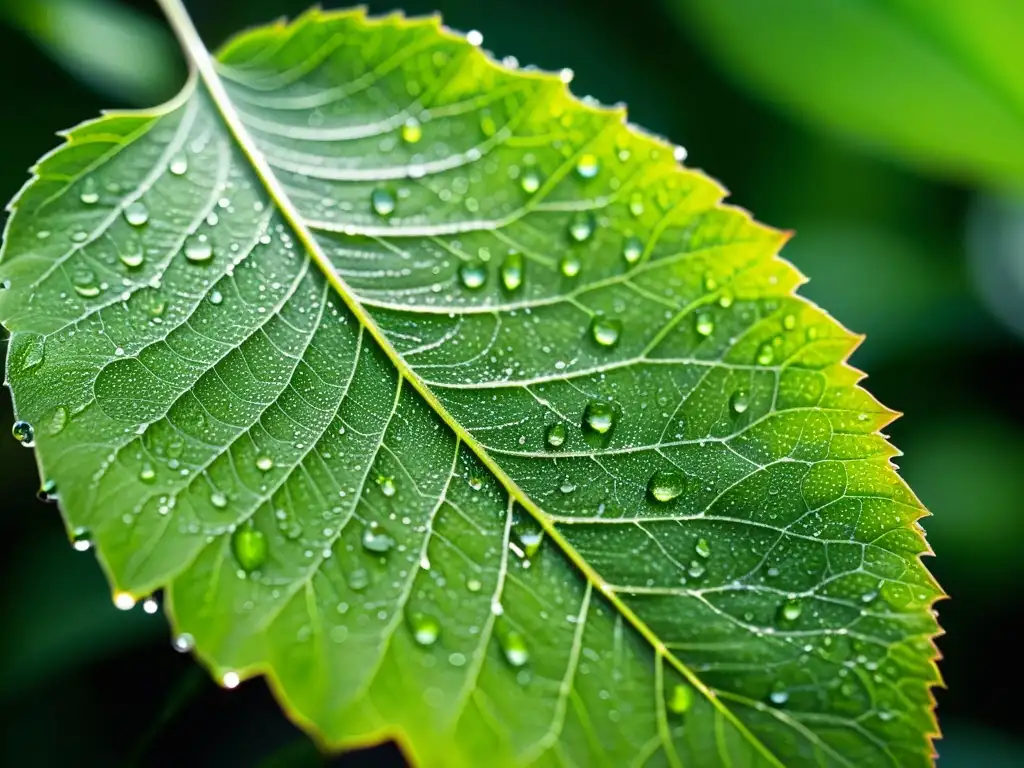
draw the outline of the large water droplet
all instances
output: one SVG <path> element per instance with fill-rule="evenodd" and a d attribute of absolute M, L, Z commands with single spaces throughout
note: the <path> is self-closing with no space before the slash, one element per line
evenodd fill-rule
<path fill-rule="evenodd" d="M 414 117 L 409 117 L 403 124 L 401 130 L 402 139 L 407 143 L 412 144 L 419 142 L 422 137 L 422 127 L 418 120 Z"/>
<path fill-rule="evenodd" d="M 539 550 L 544 538 L 543 530 L 539 529 L 524 530 L 519 532 L 518 536 L 521 548 L 526 558 L 533 558 Z M 575 485 L 570 484 L 571 488 L 568 492 L 575 490 Z M 566 485 L 563 485 L 562 490 L 565 492 Z"/>
<path fill-rule="evenodd" d="M 189 261 L 195 263 L 203 263 L 209 261 L 213 255 L 213 250 L 212 245 L 206 237 L 202 236 L 198 236 L 187 239 L 184 249 L 184 254 Z"/>
<path fill-rule="evenodd" d="M 226 495 L 218 490 L 210 494 L 210 503 L 217 509 L 223 509 L 227 507 L 228 503 L 228 499 Z"/>
<path fill-rule="evenodd" d="M 274 459 L 268 456 L 261 456 L 256 459 L 256 465 L 259 470 L 263 472 L 269 472 L 274 466 Z"/>
<path fill-rule="evenodd" d="M 795 315 L 791 314 L 786 314 L 783 319 L 783 327 L 787 330 L 792 330 L 796 328 L 797 323 L 797 319 Z"/>
<path fill-rule="evenodd" d="M 377 522 L 370 522 L 364 529 L 362 536 L 362 545 L 364 549 L 370 552 L 382 554 L 386 553 L 392 549 L 395 543 L 391 536 L 384 532 Z"/>
<path fill-rule="evenodd" d="M 175 650 L 180 653 L 188 653 L 195 647 L 195 641 L 192 635 L 188 633 L 182 633 L 173 637 L 172 645 Z"/>
<path fill-rule="evenodd" d="M 486 283 L 487 275 L 487 271 L 484 265 L 479 262 L 463 263 L 459 268 L 459 276 L 463 286 L 470 290 L 474 290 L 480 288 Z"/>
<path fill-rule="evenodd" d="M 623 248 L 623 256 L 626 262 L 631 265 L 637 263 L 643 254 L 643 243 L 636 237 L 630 237 L 625 242 Z"/>
<path fill-rule="evenodd" d="M 428 647 L 432 645 L 437 641 L 440 631 L 440 625 L 437 619 L 427 614 L 419 613 L 413 613 L 408 616 L 409 625 L 416 643 L 421 646 Z"/>
<path fill-rule="evenodd" d="M 643 195 L 641 192 L 634 192 L 631 196 L 629 204 L 629 210 L 634 217 L 639 217 L 644 213 L 645 207 Z"/>
<path fill-rule="evenodd" d="M 80 195 L 80 199 L 83 204 L 90 205 L 96 204 L 99 200 L 99 195 L 97 191 L 95 182 L 91 177 L 84 182 L 83 189 Z"/>
<path fill-rule="evenodd" d="M 531 169 L 523 173 L 520 182 L 522 189 L 529 194 L 535 193 L 539 188 L 541 184 L 541 179 L 539 175 L 536 171 Z"/>
<path fill-rule="evenodd" d="M 113 597 L 113 601 L 116 608 L 123 611 L 131 610 L 136 604 L 136 599 L 132 594 L 122 591 L 117 591 Z"/>
<path fill-rule="evenodd" d="M 55 481 L 51 480 L 47 480 L 42 485 L 37 493 L 37 499 L 44 503 L 53 503 L 57 501 L 58 497 L 57 487 Z"/>
<path fill-rule="evenodd" d="M 94 298 L 100 295 L 101 289 L 96 280 L 95 274 L 91 270 L 81 269 L 75 272 L 72 278 L 73 288 L 82 298 Z"/>
<path fill-rule="evenodd" d="M 693 701 L 693 693 L 692 689 L 689 685 L 681 684 L 676 684 L 667 700 L 668 709 L 673 713 L 681 715 L 688 711 L 692 705 Z"/>
<path fill-rule="evenodd" d="M 783 603 L 780 609 L 780 615 L 781 619 L 791 622 L 797 620 L 800 616 L 802 612 L 802 604 L 800 600 L 795 598 L 787 600 Z"/>
<path fill-rule="evenodd" d="M 785 689 L 784 685 L 781 681 L 776 683 L 769 696 L 771 703 L 781 706 L 787 702 L 789 698 L 789 694 Z"/>
<path fill-rule="evenodd" d="M 524 259 L 521 253 L 517 252 L 513 252 L 506 255 L 501 266 L 501 276 L 502 282 L 506 290 L 510 291 L 514 291 L 521 287 L 524 279 Z"/>
<path fill-rule="evenodd" d="M 233 554 L 243 571 L 249 573 L 261 567 L 266 561 L 268 554 L 268 541 L 262 532 L 250 527 L 239 527 L 234 533 L 231 541 Z"/>
<path fill-rule="evenodd" d="M 383 217 L 389 216 L 394 212 L 396 205 L 396 201 L 394 196 L 389 190 L 382 188 L 376 188 L 371 194 L 371 204 L 374 212 Z"/>
<path fill-rule="evenodd" d="M 135 201 L 127 206 L 123 212 L 125 220 L 133 227 L 140 227 L 146 224 L 149 220 L 149 211 L 145 204 L 140 201 Z"/>
<path fill-rule="evenodd" d="M 657 502 L 664 503 L 671 501 L 682 495 L 686 488 L 686 477 L 683 473 L 672 470 L 658 470 L 652 474 L 648 484 L 648 491 L 651 497 Z"/>
<path fill-rule="evenodd" d="M 569 227 L 569 233 L 572 240 L 576 242 L 581 243 L 589 239 L 593 234 L 595 230 L 595 222 L 592 214 L 588 213 L 581 213 L 574 218 Z"/>
<path fill-rule="evenodd" d="M 710 336 L 713 332 L 715 327 L 713 318 L 709 312 L 698 312 L 695 319 L 695 329 L 698 334 L 705 337 Z"/>
<path fill-rule="evenodd" d="M 529 652 L 525 641 L 522 635 L 514 631 L 509 631 L 501 637 L 501 641 L 502 650 L 508 663 L 514 667 L 521 667 L 528 663 L 529 659 Z"/>
<path fill-rule="evenodd" d="M 397 488 L 393 477 L 389 476 L 380 475 L 376 478 L 376 482 L 382 493 L 386 497 L 390 498 L 396 495 Z"/>
<path fill-rule="evenodd" d="M 77 527 L 72 533 L 72 546 L 76 551 L 83 552 L 88 551 L 93 545 L 92 535 L 89 529 L 82 527 Z"/>
<path fill-rule="evenodd" d="M 603 316 L 595 316 L 592 321 L 591 326 L 591 335 L 595 342 L 604 347 L 614 347 L 618 342 L 621 334 L 622 324 L 620 320 Z"/>
<path fill-rule="evenodd" d="M 749 396 L 744 390 L 738 390 L 730 396 L 730 404 L 733 411 L 738 414 L 744 413 L 749 408 Z"/>
<path fill-rule="evenodd" d="M 560 266 L 561 273 L 566 277 L 575 277 L 580 273 L 582 265 L 580 260 L 576 255 L 568 254 L 561 259 Z"/>
<path fill-rule="evenodd" d="M 590 180 L 598 175 L 600 168 L 600 160 L 596 155 L 588 153 L 581 156 L 578 161 L 576 167 L 576 172 L 580 178 Z"/>
<path fill-rule="evenodd" d="M 187 158 L 183 155 L 179 155 L 172 159 L 169 165 L 169 169 L 172 174 L 176 176 L 183 176 L 188 170 L 188 163 Z"/>
<path fill-rule="evenodd" d="M 561 423 L 557 423 L 550 426 L 547 431 L 546 438 L 547 445 L 552 448 L 560 448 L 564 443 L 567 436 L 567 431 L 565 425 Z"/>
<path fill-rule="evenodd" d="M 35 435 L 32 425 L 24 421 L 18 421 L 13 425 L 12 432 L 15 439 L 24 446 L 30 448 L 35 446 Z"/>
<path fill-rule="evenodd" d="M 145 257 L 143 249 L 141 245 L 135 238 L 128 240 L 121 249 L 118 254 L 120 261 L 127 267 L 131 269 L 135 269 L 139 267 L 144 263 Z"/>
<path fill-rule="evenodd" d="M 155 482 L 156 478 L 156 471 L 150 463 L 146 462 L 141 466 L 139 474 L 139 480 L 144 483 L 151 484 Z"/>
<path fill-rule="evenodd" d="M 616 418 L 616 412 L 614 406 L 607 402 L 594 400 L 587 404 L 584 413 L 584 426 L 587 428 L 600 435 L 607 434 L 613 428 Z"/>

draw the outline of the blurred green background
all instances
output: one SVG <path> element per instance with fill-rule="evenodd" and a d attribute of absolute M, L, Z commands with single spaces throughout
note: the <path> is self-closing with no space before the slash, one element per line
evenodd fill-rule
<path fill-rule="evenodd" d="M 950 689 L 937 692 L 945 739 L 938 743 L 941 767 L 1024 765 L 1016 702 L 1024 676 L 1014 657 L 1012 638 L 1024 617 L 1024 518 L 1018 505 L 1024 493 L 1024 183 L 1024 3 L 1012 0 L 651 0 L 404 0 L 409 14 L 440 10 L 451 27 L 482 30 L 486 48 L 547 69 L 574 68 L 576 94 L 629 103 L 633 121 L 686 146 L 691 164 L 727 184 L 733 200 L 767 223 L 798 232 L 784 253 L 812 279 L 803 292 L 851 328 L 869 335 L 853 362 L 872 373 L 868 386 L 884 403 L 907 414 L 890 428 L 905 476 L 935 515 L 924 523 L 938 557 L 928 562 L 952 599 L 941 603 L 943 672 Z M 94 558 L 70 548 L 56 509 L 36 500 L 38 482 L 32 456 L 12 440 L 0 441 L 0 580 L 0 762 L 9 765 L 317 765 L 328 762 L 285 720 L 260 680 L 228 693 L 213 685 L 188 657 L 173 653 L 160 615 L 116 611 Z M 148 106 L 174 94 L 185 76 L 181 60 L 152 0 L 0 0 L 0 142 L 0 198 L 10 198 L 26 180 L 26 169 L 58 141 L 53 134 L 110 107 Z M 200 32 L 213 47 L 240 28 L 303 11 L 308 0 L 192 0 L 188 3 Z M 332 765 L 402 765 L 396 749 L 387 746 L 331 760 Z M 6 391 L 0 403 L 0 423 L 12 423 Z M 375 13 L 396 8 L 391 1 L 367 3 Z"/>

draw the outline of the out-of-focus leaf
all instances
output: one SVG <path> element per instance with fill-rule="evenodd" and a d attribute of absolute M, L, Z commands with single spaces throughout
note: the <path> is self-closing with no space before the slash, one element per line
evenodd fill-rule
<path fill-rule="evenodd" d="M 1005 325 L 1019 335 L 1024 337 L 1024 198 L 981 196 L 973 204 L 968 222 L 968 248 L 971 266 L 975 281 L 990 309 Z"/>
<path fill-rule="evenodd" d="M 0 0 L 0 17 L 30 36 L 70 73 L 112 98 L 129 103 L 148 104 L 164 100 L 180 86 L 182 70 L 173 37 L 155 20 L 123 5 L 106 0 Z"/>
<path fill-rule="evenodd" d="M 227 687 L 264 672 L 294 718 L 332 747 L 396 737 L 424 765 L 628 764 L 924 766 L 930 762 L 936 585 L 921 563 L 920 504 L 890 465 L 894 450 L 879 432 L 894 416 L 857 384 L 862 376 L 845 362 L 857 339 L 795 293 L 802 276 L 776 253 L 787 237 L 724 205 L 720 186 L 675 162 L 673 147 L 627 126 L 624 111 L 576 101 L 558 76 L 499 65 L 436 20 L 318 12 L 240 35 L 212 59 L 177 1 L 163 1 L 199 74 L 173 102 L 148 112 L 113 114 L 70 131 L 14 202 L 0 263 L 0 316 L 13 333 L 8 363 L 22 442 L 33 442 L 74 535 L 92 538 L 122 605 L 165 585 L 182 646 L 194 646 Z"/>
<path fill-rule="evenodd" d="M 1024 2 L 1003 0 L 663 0 L 676 10 L 695 43 L 705 46 L 727 72 L 760 97 L 808 121 L 865 142 L 890 155 L 937 173 L 1004 188 L 1024 185 L 1024 47 L 1020 44 L 1024 21 Z"/>

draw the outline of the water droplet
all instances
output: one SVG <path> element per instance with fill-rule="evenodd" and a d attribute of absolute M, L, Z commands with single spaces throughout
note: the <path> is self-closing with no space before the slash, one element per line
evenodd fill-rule
<path fill-rule="evenodd" d="M 364 549 L 370 552 L 384 554 L 391 550 L 396 542 L 385 532 L 381 528 L 377 522 L 370 522 L 364 529 L 362 536 L 362 545 Z"/>
<path fill-rule="evenodd" d="M 223 303 L 224 298 L 222 293 L 218 290 L 213 290 L 209 295 L 209 302 L 215 306 L 218 306 Z"/>
<path fill-rule="evenodd" d="M 795 315 L 791 314 L 786 314 L 783 319 L 783 327 L 787 330 L 794 330 L 797 324 L 797 319 Z"/>
<path fill-rule="evenodd" d="M 101 289 L 96 280 L 95 274 L 90 270 L 82 269 L 75 272 L 72 279 L 74 289 L 78 294 L 84 298 L 94 298 L 100 295 Z"/>
<path fill-rule="evenodd" d="M 522 176 L 520 182 L 522 189 L 529 194 L 535 193 L 539 188 L 541 184 L 541 179 L 539 175 L 536 171 L 531 169 L 526 171 Z"/>
<path fill-rule="evenodd" d="M 707 337 L 713 333 L 715 327 L 713 318 L 709 312 L 700 312 L 696 315 L 695 324 L 696 332 L 701 336 Z"/>
<path fill-rule="evenodd" d="M 419 142 L 422 137 L 422 127 L 418 120 L 414 117 L 409 117 L 403 124 L 401 130 L 402 139 L 407 143 L 412 144 Z"/>
<path fill-rule="evenodd" d="M 127 267 L 131 269 L 135 269 L 139 267 L 144 263 L 145 257 L 143 249 L 140 243 L 134 239 L 130 239 L 118 253 L 120 261 Z"/>
<path fill-rule="evenodd" d="M 802 603 L 797 599 L 789 599 L 783 603 L 780 609 L 780 616 L 783 620 L 792 622 L 798 619 L 802 612 Z"/>
<path fill-rule="evenodd" d="M 239 527 L 233 534 L 231 544 L 233 553 L 242 570 L 248 573 L 260 568 L 266 561 L 268 553 L 268 541 L 262 532 L 250 527 Z"/>
<path fill-rule="evenodd" d="M 621 332 L 622 324 L 620 320 L 601 316 L 595 316 L 592 321 L 591 326 L 591 334 L 595 342 L 604 347 L 613 347 L 618 343 Z"/>
<path fill-rule="evenodd" d="M 515 291 L 522 285 L 524 278 L 524 260 L 522 254 L 518 252 L 513 252 L 506 255 L 501 266 L 501 276 L 502 282 L 506 290 L 511 291 Z"/>
<path fill-rule="evenodd" d="M 113 601 L 116 608 L 123 611 L 131 610 L 136 605 L 136 600 L 134 596 L 127 592 L 119 591 L 113 595 Z"/>
<path fill-rule="evenodd" d="M 730 396 L 730 404 L 733 411 L 738 414 L 744 413 L 749 408 L 749 398 L 748 393 L 743 390 L 737 390 Z"/>
<path fill-rule="evenodd" d="M 561 273 L 566 277 L 575 277 L 580 273 L 582 264 L 578 257 L 574 255 L 566 255 L 561 259 L 560 266 Z"/>
<path fill-rule="evenodd" d="M 616 418 L 615 408 L 608 402 L 595 400 L 587 404 L 584 413 L 584 425 L 594 432 L 600 435 L 607 434 L 613 428 Z"/>
<path fill-rule="evenodd" d="M 480 128 L 483 135 L 488 138 L 494 136 L 497 130 L 497 124 L 494 118 L 489 113 L 485 112 L 481 115 L 480 122 Z"/>
<path fill-rule="evenodd" d="M 145 204 L 140 201 L 136 201 L 131 203 L 124 209 L 123 214 L 126 221 L 133 227 L 140 227 L 146 224 L 149 220 L 149 212 Z"/>
<path fill-rule="evenodd" d="M 483 486 L 483 479 L 476 475 L 472 475 L 468 480 L 468 484 L 471 489 L 475 491 L 479 491 Z"/>
<path fill-rule="evenodd" d="M 376 479 L 377 484 L 384 496 L 389 498 L 395 496 L 397 489 L 393 477 L 380 475 Z"/>
<path fill-rule="evenodd" d="M 517 668 L 523 666 L 529 662 L 529 652 L 524 638 L 517 632 L 513 631 L 509 631 L 502 636 L 501 641 L 502 650 L 508 663 L 512 666 Z"/>
<path fill-rule="evenodd" d="M 193 636 L 188 633 L 182 633 L 174 637 L 172 641 L 172 645 L 175 650 L 180 653 L 185 653 L 189 652 L 194 648 L 195 644 Z"/>
<path fill-rule="evenodd" d="M 710 547 L 707 539 L 702 537 L 698 541 L 695 546 L 695 550 L 698 556 L 705 558 L 709 557 L 711 553 Z"/>
<path fill-rule="evenodd" d="M 152 465 L 147 462 L 142 465 L 139 474 L 139 480 L 144 483 L 151 484 L 156 481 L 156 473 Z"/>
<path fill-rule="evenodd" d="M 779 682 L 774 687 L 769 696 L 771 703 L 778 705 L 783 705 L 788 701 L 789 695 L 785 688 L 783 683 Z"/>
<path fill-rule="evenodd" d="M 143 600 L 143 610 L 146 614 L 153 615 L 159 610 L 159 604 L 157 600 L 151 596 Z"/>
<path fill-rule="evenodd" d="M 185 256 L 190 262 L 197 263 L 203 263 L 209 261 L 213 255 L 213 249 L 211 243 L 203 236 L 189 238 L 186 242 L 184 249 Z"/>
<path fill-rule="evenodd" d="M 476 579 L 469 579 L 466 583 L 466 587 L 470 592 L 475 593 L 479 592 L 482 588 L 482 584 L 480 580 Z"/>
<path fill-rule="evenodd" d="M 644 213 L 645 207 L 644 199 L 641 192 L 634 192 L 631 196 L 629 204 L 629 210 L 634 217 L 639 217 Z"/>
<path fill-rule="evenodd" d="M 65 429 L 70 419 L 70 414 L 67 408 L 63 406 L 58 406 L 52 413 L 49 420 L 48 430 L 50 435 L 58 435 Z"/>
<path fill-rule="evenodd" d="M 643 254 L 643 243 L 636 237 L 630 237 L 625 242 L 623 248 L 623 256 L 626 262 L 631 265 L 637 263 Z"/>
<path fill-rule="evenodd" d="M 76 230 L 70 236 L 72 241 L 76 243 L 81 243 L 85 241 L 89 236 L 87 232 L 83 230 Z"/>
<path fill-rule="evenodd" d="M 598 175 L 600 168 L 600 160 L 596 155 L 588 153 L 581 156 L 578 161 L 576 167 L 576 172 L 580 178 L 590 180 Z"/>
<path fill-rule="evenodd" d="M 587 240 L 593 235 L 595 228 L 594 217 L 588 213 L 584 213 L 576 216 L 571 223 L 569 227 L 569 233 L 572 240 L 578 243 L 581 243 Z"/>
<path fill-rule="evenodd" d="M 347 577 L 347 582 L 350 589 L 357 592 L 364 590 L 370 583 L 369 572 L 362 568 L 357 568 L 350 572 Z"/>
<path fill-rule="evenodd" d="M 272 457 L 266 456 L 261 456 L 256 459 L 256 465 L 259 470 L 263 472 L 267 472 L 273 469 L 275 463 Z"/>
<path fill-rule="evenodd" d="M 460 279 L 464 287 L 471 290 L 477 289 L 483 286 L 487 279 L 487 270 L 481 262 L 463 263 L 458 270 Z"/>
<path fill-rule="evenodd" d="M 226 672 L 222 678 L 222 683 L 223 687 L 230 690 L 236 688 L 240 683 L 240 678 L 237 672 Z"/>
<path fill-rule="evenodd" d="M 521 531 L 518 535 L 521 547 L 526 558 L 533 558 L 539 550 L 544 538 L 543 530 L 538 529 Z M 575 485 L 571 485 L 570 491 L 565 491 L 566 485 L 562 485 L 563 492 L 571 492 L 575 489 Z"/>
<path fill-rule="evenodd" d="M 773 345 L 770 343 L 764 343 L 759 349 L 756 358 L 756 362 L 760 365 L 768 366 L 774 362 L 775 356 Z"/>
<path fill-rule="evenodd" d="M 37 493 L 37 499 L 44 503 L 52 503 L 56 501 L 58 497 L 57 488 L 55 481 L 49 480 L 44 482 Z"/>
<path fill-rule="evenodd" d="M 421 613 L 411 613 L 408 618 L 409 625 L 416 643 L 421 646 L 428 647 L 432 645 L 437 641 L 440 631 L 440 625 L 437 619 L 432 616 Z"/>
<path fill-rule="evenodd" d="M 671 695 L 668 698 L 667 703 L 668 709 L 675 714 L 683 714 L 689 710 L 693 702 L 693 693 L 692 689 L 689 685 L 681 684 L 677 684 L 673 687 Z"/>
<path fill-rule="evenodd" d="M 648 491 L 651 497 L 658 502 L 665 503 L 673 500 L 682 495 L 686 488 L 686 476 L 680 472 L 671 470 L 658 470 L 652 474 L 648 484 Z"/>
<path fill-rule="evenodd" d="M 720 297 L 718 303 L 723 308 L 728 308 L 732 306 L 734 299 L 732 295 L 728 293 L 723 293 Z"/>
<path fill-rule="evenodd" d="M 564 443 L 567 436 L 567 431 L 565 425 L 561 423 L 557 423 L 550 426 L 547 431 L 546 440 L 548 446 L 554 448 L 560 448 Z"/>
<path fill-rule="evenodd" d="M 96 204 L 99 200 L 99 195 L 97 191 L 95 182 L 91 177 L 84 182 L 83 190 L 80 195 L 80 199 L 83 204 L 90 205 Z"/>
<path fill-rule="evenodd" d="M 389 190 L 382 188 L 376 188 L 371 195 L 371 204 L 374 212 L 383 217 L 389 216 L 394 212 L 396 205 L 396 201 L 394 196 Z"/>
<path fill-rule="evenodd" d="M 215 491 L 210 496 L 210 502 L 216 509 L 223 509 L 227 507 L 228 503 L 228 498 L 223 492 Z"/>
<path fill-rule="evenodd" d="M 183 155 L 176 156 L 170 163 L 169 167 L 170 173 L 176 176 L 183 176 L 188 171 L 188 163 L 187 158 Z"/>
<path fill-rule="evenodd" d="M 92 535 L 89 529 L 82 527 L 77 527 L 72 533 L 72 548 L 79 552 L 84 552 L 90 550 L 93 544 Z"/>
<path fill-rule="evenodd" d="M 24 446 L 29 448 L 34 447 L 35 443 L 34 429 L 28 422 L 22 421 L 18 421 L 13 425 L 12 432 L 15 439 Z"/>

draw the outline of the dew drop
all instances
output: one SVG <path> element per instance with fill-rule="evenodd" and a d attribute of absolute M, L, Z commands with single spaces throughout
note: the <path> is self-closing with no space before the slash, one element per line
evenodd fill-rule
<path fill-rule="evenodd" d="M 47 480 L 41 487 L 37 493 L 38 500 L 44 503 L 52 503 L 57 501 L 58 496 L 56 483 L 52 480 Z"/>
<path fill-rule="evenodd" d="M 634 192 L 631 196 L 629 204 L 630 213 L 635 217 L 639 217 L 644 213 L 645 207 L 644 199 L 641 192 Z"/>
<path fill-rule="evenodd" d="M 440 633 L 440 625 L 437 619 L 427 614 L 419 613 L 411 613 L 408 618 L 409 625 L 416 643 L 423 647 L 428 647 L 436 643 Z"/>
<path fill-rule="evenodd" d="M 33 427 L 28 422 L 22 421 L 18 421 L 13 425 L 12 432 L 15 439 L 25 447 L 32 448 L 35 444 L 35 436 Z"/>
<path fill-rule="evenodd" d="M 789 599 L 783 603 L 780 609 L 780 616 L 783 620 L 791 622 L 797 620 L 800 616 L 802 612 L 802 603 L 797 599 Z"/>
<path fill-rule="evenodd" d="M 513 667 L 518 668 L 527 664 L 529 660 L 529 652 L 525 641 L 520 633 L 513 631 L 508 631 L 501 639 L 502 650 L 508 663 Z"/>
<path fill-rule="evenodd" d="M 599 172 L 600 168 L 600 162 L 598 156 L 588 153 L 581 156 L 578 161 L 576 167 L 576 172 L 579 177 L 587 180 L 595 178 Z"/>
<path fill-rule="evenodd" d="M 229 689 L 237 688 L 240 683 L 240 678 L 237 672 L 226 672 L 223 676 L 221 681 L 224 688 Z"/>
<path fill-rule="evenodd" d="M 569 234 L 572 240 L 578 243 L 584 242 L 592 236 L 595 230 L 595 224 L 593 216 L 588 213 L 583 213 L 574 218 L 569 227 Z"/>
<path fill-rule="evenodd" d="M 70 415 L 68 409 L 64 406 L 58 406 L 54 410 L 49 419 L 48 432 L 52 435 L 58 435 L 65 429 L 70 419 Z"/>
<path fill-rule="evenodd" d="M 233 534 L 231 543 L 234 556 L 242 570 L 249 573 L 261 567 L 266 561 L 268 553 L 268 541 L 261 531 L 248 527 L 239 527 Z"/>
<path fill-rule="evenodd" d="M 648 492 L 655 501 L 665 503 L 673 500 L 680 496 L 686 489 L 686 476 L 679 472 L 670 470 L 658 470 L 652 474 L 648 484 Z"/>
<path fill-rule="evenodd" d="M 191 237 L 186 243 L 184 249 L 185 256 L 190 262 L 197 263 L 203 263 L 209 261 L 213 255 L 213 248 L 209 241 L 203 237 Z"/>
<path fill-rule="evenodd" d="M 369 573 L 364 568 L 358 568 L 351 571 L 347 577 L 347 582 L 350 589 L 357 592 L 364 590 L 369 585 L 370 581 Z"/>
<path fill-rule="evenodd" d="M 733 411 L 738 414 L 744 413 L 749 408 L 749 397 L 746 391 L 738 390 L 730 396 L 730 404 Z"/>
<path fill-rule="evenodd" d="M 715 327 L 713 317 L 707 312 L 700 312 L 696 315 L 695 324 L 695 331 L 701 336 L 705 337 L 710 336 L 713 332 Z"/>
<path fill-rule="evenodd" d="M 522 531 L 518 537 L 524 554 L 526 558 L 533 558 L 539 550 L 544 538 L 543 530 L 537 530 Z M 575 485 L 572 485 L 570 491 L 575 490 Z M 565 493 L 566 484 L 561 488 Z"/>
<path fill-rule="evenodd" d="M 92 535 L 89 529 L 83 527 L 79 527 L 74 529 L 71 540 L 73 549 L 79 552 L 84 552 L 89 550 L 93 545 Z"/>
<path fill-rule="evenodd" d="M 143 602 L 143 610 L 146 614 L 153 615 L 159 610 L 159 603 L 154 597 L 147 597 Z"/>
<path fill-rule="evenodd" d="M 785 689 L 783 684 L 780 682 L 775 685 L 769 696 L 771 703 L 778 705 L 783 705 L 789 700 L 789 694 Z"/>
<path fill-rule="evenodd" d="M 169 167 L 170 173 L 176 176 L 182 176 L 188 172 L 188 163 L 187 158 L 183 155 L 176 156 L 170 163 Z"/>
<path fill-rule="evenodd" d="M 268 472 L 273 468 L 275 463 L 272 457 L 266 456 L 261 456 L 256 459 L 256 467 L 262 472 Z"/>
<path fill-rule="evenodd" d="M 216 509 L 223 509 L 227 507 L 228 503 L 228 499 L 224 493 L 217 491 L 210 494 L 210 502 Z"/>
<path fill-rule="evenodd" d="M 539 188 L 541 184 L 541 179 L 539 175 L 536 171 L 531 169 L 526 171 L 522 176 L 520 182 L 521 188 L 529 194 L 535 193 Z"/>
<path fill-rule="evenodd" d="M 136 605 L 136 599 L 130 593 L 122 591 L 114 593 L 113 601 L 116 608 L 123 611 L 131 610 Z"/>
<path fill-rule="evenodd" d="M 83 269 L 75 272 L 72 279 L 73 287 L 77 294 L 84 298 L 94 298 L 100 295 L 101 289 L 97 283 L 95 275 L 92 271 Z"/>
<path fill-rule="evenodd" d="M 560 266 L 561 273 L 566 277 L 575 277 L 580 273 L 582 265 L 580 259 L 574 255 L 566 255 L 561 259 Z"/>
<path fill-rule="evenodd" d="M 223 303 L 224 298 L 222 293 L 218 290 L 213 290 L 209 295 L 209 302 L 215 306 L 218 306 Z"/>
<path fill-rule="evenodd" d="M 96 185 L 94 180 L 90 178 L 86 180 L 83 191 L 80 195 L 81 202 L 86 205 L 95 205 L 99 200 L 99 195 L 96 189 Z"/>
<path fill-rule="evenodd" d="M 626 262 L 631 265 L 636 264 L 643 254 L 643 243 L 636 237 L 630 237 L 625 242 L 623 248 L 623 256 Z"/>
<path fill-rule="evenodd" d="M 123 212 L 125 220 L 133 227 L 140 227 L 148 223 L 149 219 L 149 212 L 147 207 L 140 201 L 135 201 L 127 206 Z"/>
<path fill-rule="evenodd" d="M 796 328 L 797 323 L 797 319 L 795 315 L 791 314 L 786 314 L 783 319 L 783 327 L 787 330 L 792 330 Z"/>
<path fill-rule="evenodd" d="M 144 483 L 151 484 L 155 482 L 156 478 L 156 473 L 152 465 L 147 462 L 142 465 L 139 474 L 139 480 Z"/>
<path fill-rule="evenodd" d="M 711 553 L 710 547 L 707 539 L 702 537 L 698 541 L 695 546 L 695 550 L 697 555 L 705 559 L 709 557 Z"/>
<path fill-rule="evenodd" d="M 584 412 L 584 426 L 596 433 L 600 435 L 604 435 L 611 431 L 615 423 L 616 417 L 615 408 L 608 402 L 595 400 L 588 403 Z"/>
<path fill-rule="evenodd" d="M 775 356 L 773 345 L 770 343 L 764 343 L 759 349 L 757 353 L 756 360 L 757 364 L 766 366 L 770 365 L 774 362 Z"/>
<path fill-rule="evenodd" d="M 668 698 L 667 703 L 668 709 L 673 713 L 681 715 L 688 711 L 692 705 L 693 701 L 693 693 L 692 689 L 689 685 L 681 684 L 677 684 L 673 687 L 671 695 Z"/>
<path fill-rule="evenodd" d="M 118 255 L 121 262 L 127 267 L 131 269 L 137 269 L 144 263 L 145 259 L 144 253 L 141 245 L 136 239 L 131 239 L 126 244 L 123 249 L 119 251 Z"/>
<path fill-rule="evenodd" d="M 377 522 L 370 522 L 364 529 L 362 536 L 362 547 L 369 552 L 383 554 L 389 552 L 393 547 L 395 543 L 393 539 L 385 532 L 381 528 Z"/>
<path fill-rule="evenodd" d="M 175 650 L 180 653 L 188 653 L 194 648 L 195 644 L 193 636 L 188 633 L 182 633 L 172 638 L 172 645 Z"/>
<path fill-rule="evenodd" d="M 483 480 L 480 476 L 472 475 L 468 480 L 468 484 L 471 489 L 475 491 L 479 491 L 483 486 Z"/>
<path fill-rule="evenodd" d="M 388 217 L 394 212 L 396 205 L 396 201 L 394 196 L 389 190 L 382 188 L 376 188 L 371 194 L 371 205 L 375 213 L 382 217 Z"/>
<path fill-rule="evenodd" d="M 409 117 L 403 124 L 401 130 L 402 140 L 409 144 L 414 144 L 420 141 L 422 137 L 422 127 L 418 120 L 414 117 Z"/>
<path fill-rule="evenodd" d="M 376 478 L 376 482 L 384 496 L 390 498 L 395 496 L 397 489 L 393 477 L 380 475 Z"/>
<path fill-rule="evenodd" d="M 479 592 L 482 588 L 482 584 L 480 580 L 476 579 L 469 579 L 466 583 L 466 587 L 470 592 L 475 593 Z"/>
<path fill-rule="evenodd" d="M 622 328 L 622 324 L 620 320 L 601 316 L 595 316 L 592 321 L 591 326 L 591 335 L 595 342 L 601 346 L 610 348 L 616 345 L 619 340 Z"/>
<path fill-rule="evenodd" d="M 465 288 L 472 290 L 480 288 L 486 283 L 487 275 L 486 269 L 482 263 L 477 262 L 465 263 L 459 267 L 459 276 L 462 283 Z"/>
<path fill-rule="evenodd" d="M 567 436 L 567 431 L 565 425 L 561 423 L 557 423 L 550 426 L 547 431 L 546 438 L 547 445 L 552 448 L 560 448 L 564 443 Z"/>
<path fill-rule="evenodd" d="M 506 255 L 501 266 L 501 276 L 502 282 L 506 290 L 510 291 L 514 291 L 521 287 L 524 279 L 524 260 L 522 254 L 518 252 L 513 252 Z"/>
<path fill-rule="evenodd" d="M 89 236 L 87 232 L 83 230 L 77 230 L 71 234 L 71 240 L 76 243 L 81 243 L 85 241 Z"/>

